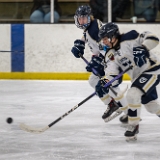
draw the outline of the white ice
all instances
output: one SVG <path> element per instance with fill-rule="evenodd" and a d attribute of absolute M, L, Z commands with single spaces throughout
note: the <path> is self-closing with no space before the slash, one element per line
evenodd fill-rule
<path fill-rule="evenodd" d="M 24 80 L 1 80 L 0 83 L 0 160 L 128 160 L 160 160 L 160 119 L 156 116 L 147 112 L 143 106 L 142 109 L 142 120 L 140 123 L 140 132 L 138 135 L 138 140 L 135 142 L 126 142 L 124 136 L 123 136 L 126 129 L 119 121 L 119 117 L 108 123 L 104 123 L 101 117 L 106 108 L 106 106 L 95 96 L 86 102 L 63 119 L 41 134 L 34 134 L 23 131 L 18 127 L 21 122 L 33 127 L 43 128 L 68 111 L 94 92 L 94 91 L 89 85 L 87 81 L 38 81 L 34 80 L 30 81 Z M 14 121 L 12 124 L 7 124 L 6 121 L 7 117 L 12 117 Z M 124 82 L 121 86 L 123 88 L 130 82 Z"/>

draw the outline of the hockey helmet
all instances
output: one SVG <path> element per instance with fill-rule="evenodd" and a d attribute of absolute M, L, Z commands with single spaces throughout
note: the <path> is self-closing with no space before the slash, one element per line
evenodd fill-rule
<path fill-rule="evenodd" d="M 104 39 L 102 38 L 107 37 L 109 40 L 110 42 L 114 36 L 116 39 L 120 34 L 118 26 L 114 23 L 110 22 L 104 25 L 100 28 L 99 33 L 98 35 L 100 39 Z"/>
<path fill-rule="evenodd" d="M 78 28 L 83 29 L 85 29 L 90 25 L 91 21 L 90 14 L 91 16 L 91 10 L 90 6 L 86 5 L 83 5 L 79 7 L 78 8 L 75 13 L 74 20 L 75 18 L 75 24 Z M 87 17 L 88 18 L 88 22 L 86 24 L 82 24 L 82 25 L 79 23 L 78 18 L 80 18 L 81 17 Z"/>

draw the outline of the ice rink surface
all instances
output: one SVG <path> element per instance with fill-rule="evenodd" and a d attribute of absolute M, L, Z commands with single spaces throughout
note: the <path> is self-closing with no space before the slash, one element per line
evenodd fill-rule
<path fill-rule="evenodd" d="M 140 123 L 140 132 L 138 135 L 138 140 L 134 142 L 126 142 L 124 136 L 123 137 L 126 127 L 119 122 L 119 117 L 108 123 L 104 123 L 101 117 L 106 108 L 106 106 L 95 96 L 82 105 L 63 119 L 41 134 L 36 134 L 25 132 L 19 128 L 19 124 L 22 123 L 38 128 L 43 128 L 68 111 L 95 91 L 89 86 L 87 81 L 33 81 L 22 80 L 24 81 L 16 80 L 1 80 L 0 83 L 0 160 L 128 160 L 160 160 L 160 119 L 154 115 L 147 112 L 143 106 L 142 109 L 142 120 Z M 7 124 L 6 121 L 7 117 L 12 117 L 14 121 L 12 124 Z M 126 85 L 130 82 L 126 82 L 121 85 L 122 90 Z"/>

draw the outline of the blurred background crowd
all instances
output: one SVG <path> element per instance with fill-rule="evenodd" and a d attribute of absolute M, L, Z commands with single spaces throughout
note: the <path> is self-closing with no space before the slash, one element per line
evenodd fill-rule
<path fill-rule="evenodd" d="M 104 22 L 108 22 L 108 16 L 110 13 L 112 22 L 127 23 L 160 23 L 160 0 L 0 0 L 0 23 L 51 23 L 51 16 L 53 16 L 53 23 L 74 23 L 74 14 L 77 7 L 84 4 L 89 4 L 92 9 L 93 16 L 98 19 Z M 111 3 L 111 10 L 108 10 L 108 4 Z"/>

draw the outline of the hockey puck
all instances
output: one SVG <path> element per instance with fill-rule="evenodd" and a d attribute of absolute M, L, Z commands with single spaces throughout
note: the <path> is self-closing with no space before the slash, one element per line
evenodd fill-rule
<path fill-rule="evenodd" d="M 14 121 L 13 120 L 10 116 L 9 118 L 6 119 L 8 120 L 6 120 L 8 124 L 10 124 Z"/>

